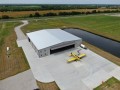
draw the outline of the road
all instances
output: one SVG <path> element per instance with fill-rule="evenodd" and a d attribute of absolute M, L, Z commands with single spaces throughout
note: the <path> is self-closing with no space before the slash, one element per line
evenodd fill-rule
<path fill-rule="evenodd" d="M 21 30 L 22 27 L 28 24 L 28 21 L 26 20 L 22 20 L 23 24 L 19 26 L 15 27 L 15 31 L 17 36 L 17 40 L 22 40 L 26 39 L 26 37 L 22 31 Z"/>

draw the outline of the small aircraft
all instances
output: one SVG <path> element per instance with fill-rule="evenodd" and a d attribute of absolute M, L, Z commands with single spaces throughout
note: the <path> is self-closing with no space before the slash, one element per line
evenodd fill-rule
<path fill-rule="evenodd" d="M 66 61 L 68 62 L 77 61 L 86 56 L 86 54 L 81 54 L 78 56 L 77 54 L 73 53 L 70 54 L 70 56 L 74 57 L 69 59 L 69 60 Z"/>

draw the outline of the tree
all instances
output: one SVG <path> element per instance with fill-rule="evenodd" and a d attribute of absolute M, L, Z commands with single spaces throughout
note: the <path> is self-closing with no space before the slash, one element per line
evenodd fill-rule
<path fill-rule="evenodd" d="M 81 14 L 81 12 L 77 12 L 73 11 L 69 14 L 73 15 L 77 15 Z"/>
<path fill-rule="evenodd" d="M 31 15 L 30 13 L 29 17 L 33 17 L 32 13 Z"/>
<path fill-rule="evenodd" d="M 92 13 L 88 11 L 87 10 L 86 15 L 90 14 Z"/>
<path fill-rule="evenodd" d="M 41 15 L 37 12 L 35 12 L 34 17 L 40 17 Z"/>
<path fill-rule="evenodd" d="M 66 15 L 70 15 L 70 12 L 59 12 L 59 15 L 65 16 Z"/>
<path fill-rule="evenodd" d="M 11 18 L 7 15 L 2 15 L 2 19 L 8 19 Z"/>
<path fill-rule="evenodd" d="M 57 14 L 55 13 L 50 12 L 43 15 L 44 16 L 57 16 Z"/>
<path fill-rule="evenodd" d="M 93 10 L 92 13 L 97 13 L 96 10 Z"/>

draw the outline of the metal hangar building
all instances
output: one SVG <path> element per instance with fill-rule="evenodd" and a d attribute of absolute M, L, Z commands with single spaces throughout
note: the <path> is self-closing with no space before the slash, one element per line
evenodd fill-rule
<path fill-rule="evenodd" d="M 35 51 L 38 55 L 40 57 L 48 56 L 48 55 L 62 51 L 67 49 L 74 48 L 78 47 L 82 42 L 82 39 L 67 32 L 60 29 L 44 29 L 42 30 L 41 30 L 33 32 L 27 33 L 28 40 L 31 44 Z"/>

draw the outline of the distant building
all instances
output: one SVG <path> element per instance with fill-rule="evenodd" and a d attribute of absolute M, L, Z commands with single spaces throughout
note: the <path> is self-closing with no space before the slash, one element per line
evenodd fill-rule
<path fill-rule="evenodd" d="M 28 40 L 31 44 L 34 49 L 40 58 L 41 57 L 48 56 L 48 55 L 62 51 L 68 49 L 77 47 L 81 44 L 82 40 L 82 39 L 67 32 L 60 29 L 44 29 L 46 30 L 41 30 L 29 33 L 27 33 Z"/>

